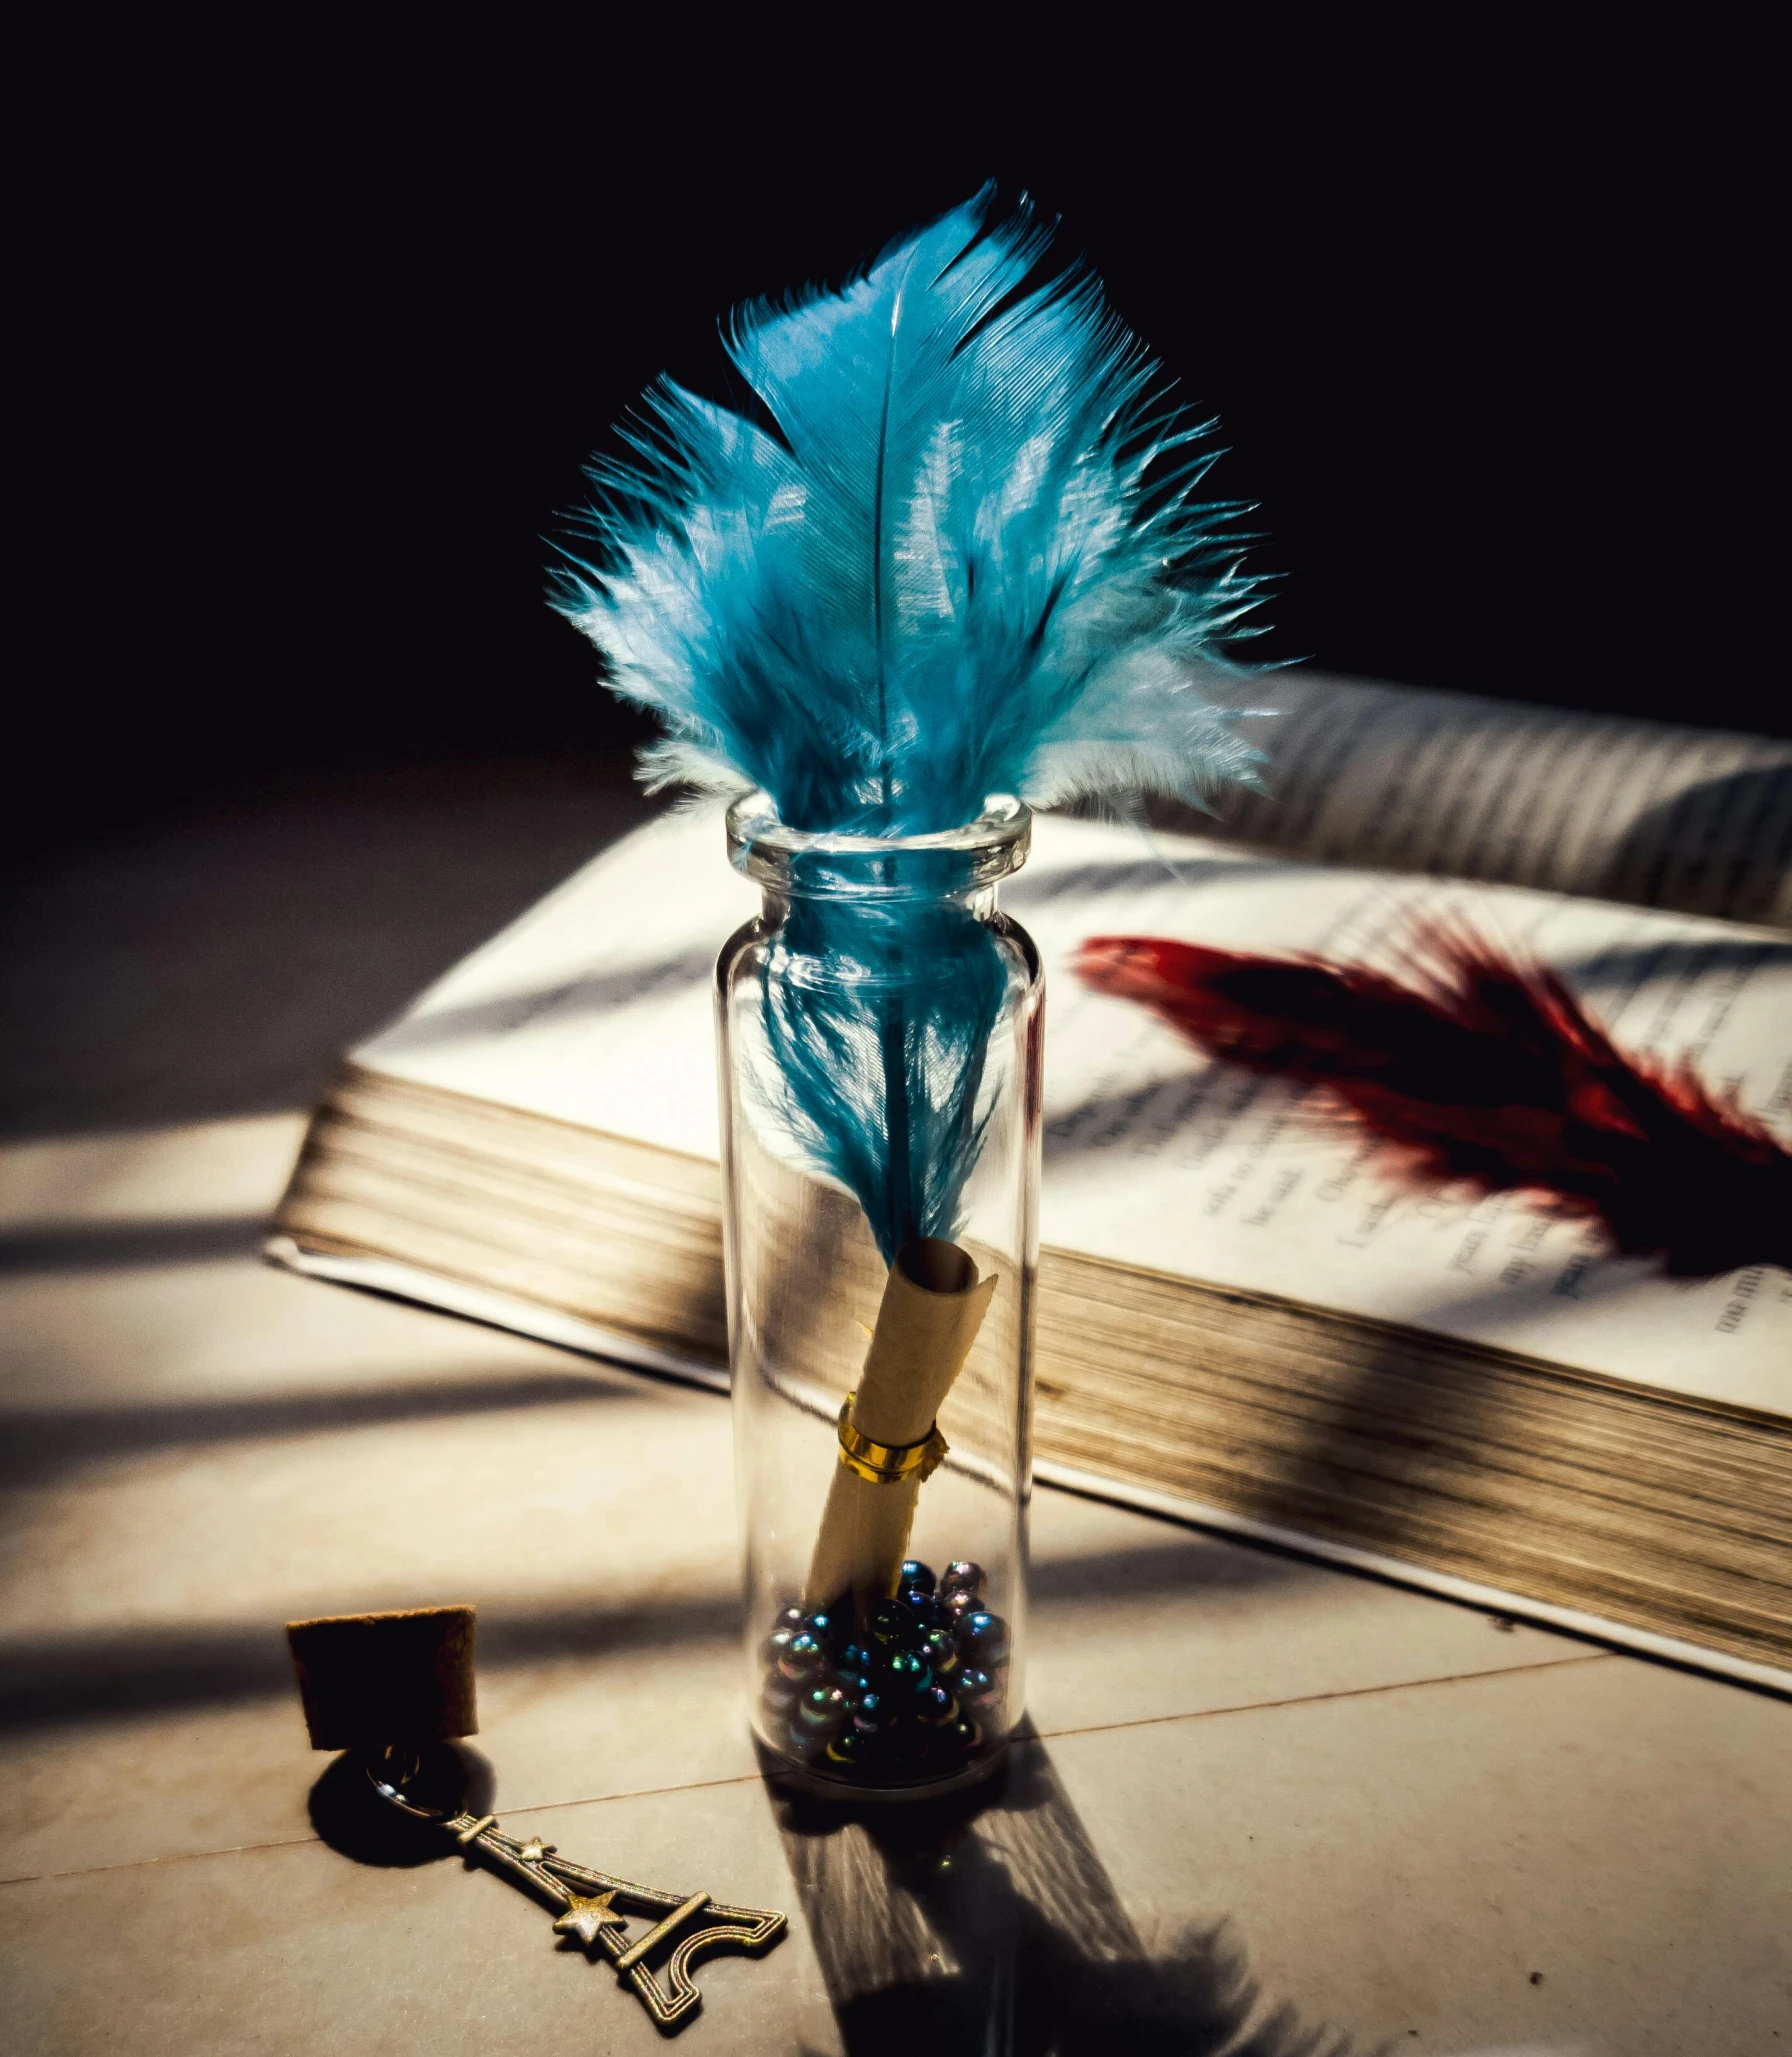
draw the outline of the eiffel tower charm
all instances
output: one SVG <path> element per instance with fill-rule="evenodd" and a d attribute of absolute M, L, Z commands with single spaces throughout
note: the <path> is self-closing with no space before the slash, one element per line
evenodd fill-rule
<path fill-rule="evenodd" d="M 755 1954 L 774 1945 L 788 1924 L 781 1912 L 720 1904 L 703 1891 L 690 1895 L 644 1886 L 559 1858 L 553 1845 L 537 1837 L 519 1839 L 502 1832 L 495 1817 L 459 1813 L 441 1824 L 472 1857 L 476 1855 L 559 1910 L 554 1929 L 590 1954 L 601 1950 L 662 2030 L 680 2026 L 702 2003 L 691 1965 L 700 1957 L 727 1948 Z M 624 1909 L 649 1921 L 645 1930 L 630 1938 Z M 661 1966 L 664 1984 L 648 1961 L 670 1946 Z"/>
<path fill-rule="evenodd" d="M 589 1955 L 601 1951 L 663 2032 L 683 2026 L 703 2003 L 691 1968 L 698 1958 L 726 1948 L 756 1954 L 775 1945 L 788 1925 L 782 1912 L 716 1903 L 705 1891 L 687 1895 L 642 1885 L 561 1859 L 554 1845 L 535 1835 L 520 1840 L 503 1832 L 495 1815 L 474 1815 L 453 1798 L 434 1804 L 425 1796 L 418 1750 L 390 1746 L 362 1761 L 373 1790 L 398 1810 L 451 1836 L 471 1862 L 481 1860 L 549 1905 L 556 1913 L 554 1929 Z M 629 1917 L 642 1918 L 648 1926 L 631 1937 Z"/>

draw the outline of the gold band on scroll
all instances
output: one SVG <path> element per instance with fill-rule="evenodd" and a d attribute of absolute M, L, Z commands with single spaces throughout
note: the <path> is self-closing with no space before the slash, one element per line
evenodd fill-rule
<path fill-rule="evenodd" d="M 895 1484 L 913 1475 L 923 1482 L 929 1478 L 948 1452 L 947 1444 L 936 1423 L 925 1438 L 905 1445 L 882 1444 L 858 1431 L 851 1419 L 853 1398 L 850 1394 L 842 1404 L 838 1419 L 840 1462 L 871 1484 Z"/>

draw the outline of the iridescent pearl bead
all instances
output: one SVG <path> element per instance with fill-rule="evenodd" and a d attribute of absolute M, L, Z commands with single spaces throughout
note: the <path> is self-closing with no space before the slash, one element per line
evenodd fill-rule
<path fill-rule="evenodd" d="M 871 1617 L 870 1632 L 874 1642 L 880 1645 L 903 1642 L 912 1632 L 912 1611 L 896 1599 L 879 1605 Z"/>
<path fill-rule="evenodd" d="M 917 1718 L 925 1723 L 938 1726 L 947 1724 L 957 1719 L 959 1710 L 956 1698 L 946 1687 L 936 1684 L 921 1695 L 916 1710 Z"/>
<path fill-rule="evenodd" d="M 936 1582 L 934 1573 L 926 1564 L 918 1560 L 907 1560 L 901 1565 L 898 1576 L 898 1590 L 916 1588 L 930 1595 L 934 1591 Z"/>
<path fill-rule="evenodd" d="M 1008 1633 L 1006 1623 L 998 1616 L 980 1610 L 962 1617 L 957 1626 L 957 1644 L 965 1657 L 985 1670 L 1008 1655 Z"/>
<path fill-rule="evenodd" d="M 892 1690 L 920 1694 L 933 1684 L 932 1669 L 924 1657 L 915 1652 L 904 1650 L 891 1657 L 887 1668 Z"/>
<path fill-rule="evenodd" d="M 775 1631 L 788 1631 L 792 1634 L 800 1632 L 807 1626 L 809 1617 L 804 1609 L 795 1605 L 789 1605 L 780 1610 L 775 1623 Z"/>
<path fill-rule="evenodd" d="M 962 1589 L 953 1589 L 942 1594 L 938 1602 L 939 1611 L 947 1621 L 954 1624 L 969 1614 L 980 1611 L 980 1597 L 973 1591 Z"/>
<path fill-rule="evenodd" d="M 992 1698 L 997 1690 L 995 1682 L 987 1672 L 979 1668 L 965 1667 L 954 1682 L 960 1699 L 971 1706 L 980 1706 Z"/>
<path fill-rule="evenodd" d="M 863 1746 L 863 1737 L 850 1729 L 830 1740 L 825 1753 L 825 1761 L 831 1765 L 852 1769 L 861 1761 Z"/>
<path fill-rule="evenodd" d="M 787 1651 L 795 1631 L 785 1627 L 779 1627 L 766 1637 L 760 1648 L 759 1656 L 762 1666 L 768 1669 L 777 1664 Z"/>
<path fill-rule="evenodd" d="M 845 1695 L 839 1688 L 817 1685 L 802 1695 L 797 1704 L 797 1717 L 803 1725 L 813 1730 L 837 1727 L 843 1719 L 846 1709 Z"/>
<path fill-rule="evenodd" d="M 935 1629 L 928 1634 L 923 1645 L 923 1652 L 937 1677 L 947 1677 L 959 1667 L 959 1654 L 952 1636 L 943 1630 Z"/>
<path fill-rule="evenodd" d="M 812 1679 L 825 1667 L 825 1652 L 814 1636 L 805 1631 L 793 1636 L 777 1661 L 777 1670 L 791 1682 L 802 1682 Z"/>
<path fill-rule="evenodd" d="M 873 1733 L 881 1730 L 885 1723 L 885 1713 L 882 1696 L 875 1692 L 867 1692 L 860 1695 L 854 1707 L 852 1719 L 854 1729 L 863 1733 Z"/>
<path fill-rule="evenodd" d="M 947 1566 L 939 1581 L 939 1591 L 943 1597 L 948 1593 L 961 1591 L 975 1595 L 981 1593 L 985 1582 L 985 1575 L 981 1567 L 967 1560 L 955 1560 Z"/>
<path fill-rule="evenodd" d="M 833 1635 L 835 1624 L 832 1616 L 826 1610 L 816 1612 L 808 1618 L 806 1626 L 807 1632 L 819 1642 L 825 1645 Z"/>

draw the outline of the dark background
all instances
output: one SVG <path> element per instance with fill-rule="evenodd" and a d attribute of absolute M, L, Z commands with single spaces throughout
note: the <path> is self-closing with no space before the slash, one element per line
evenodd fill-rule
<path fill-rule="evenodd" d="M 641 731 L 597 686 L 592 653 L 543 606 L 545 537 L 581 493 L 580 463 L 656 372 L 714 384 L 716 313 L 741 296 L 828 277 L 992 175 L 1041 199 L 1230 447 L 1213 489 L 1260 502 L 1258 564 L 1281 573 L 1263 654 L 1386 679 L 1787 733 L 1753 473 L 1767 472 L 1758 163 L 1746 90 L 1761 53 L 1661 41 L 1542 46 L 1471 25 L 1388 38 L 1274 27 L 1250 49 L 1117 16 L 1022 64 L 994 28 L 932 48 L 912 35 L 905 66 L 806 71 L 739 30 L 666 16 L 650 59 L 598 37 L 499 50 L 472 35 L 377 54 L 270 29 L 266 48 L 117 51 L 91 87 L 68 52 L 39 79 L 50 109 L 23 191 L 25 531 L 19 646 L 29 652 L 10 759 L 9 829 L 85 832 L 147 812 L 357 768 L 605 749 Z"/>

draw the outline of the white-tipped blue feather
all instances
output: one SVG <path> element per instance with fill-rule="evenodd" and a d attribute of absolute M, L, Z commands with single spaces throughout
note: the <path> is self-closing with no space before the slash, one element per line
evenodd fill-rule
<path fill-rule="evenodd" d="M 658 712 L 668 733 L 646 766 L 657 780 L 763 787 L 789 825 L 900 836 L 961 826 L 999 791 L 1039 802 L 1158 789 L 1195 801 L 1254 761 L 1205 693 L 1254 600 L 1227 506 L 1196 503 L 1203 433 L 1160 405 L 1157 368 L 1106 306 L 1086 269 L 1027 285 L 1049 238 L 1027 205 L 996 221 L 989 191 L 892 247 L 842 292 L 740 310 L 724 330 L 729 352 L 768 426 L 661 382 L 627 431 L 630 457 L 597 466 L 592 559 L 565 572 L 557 604 L 605 653 L 614 690 Z"/>

